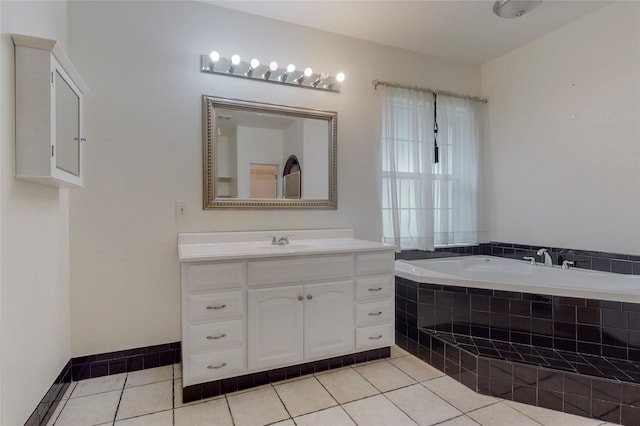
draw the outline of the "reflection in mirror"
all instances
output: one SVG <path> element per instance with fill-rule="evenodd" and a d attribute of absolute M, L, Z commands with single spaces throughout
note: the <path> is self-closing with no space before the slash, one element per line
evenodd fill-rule
<path fill-rule="evenodd" d="M 55 83 L 56 85 L 56 111 L 56 167 L 76 176 L 80 175 L 79 102 L 79 98 L 63 77 L 56 71 Z"/>
<path fill-rule="evenodd" d="M 312 208 L 335 209 L 337 200 L 336 187 L 336 141 L 337 113 L 331 112 L 213 97 L 203 95 L 205 169 L 204 208 L 234 207 L 291 208 Z"/>

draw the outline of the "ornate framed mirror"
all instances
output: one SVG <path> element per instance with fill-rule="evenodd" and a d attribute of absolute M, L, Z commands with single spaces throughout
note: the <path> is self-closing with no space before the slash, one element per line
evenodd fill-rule
<path fill-rule="evenodd" d="M 276 208 L 337 209 L 337 113 L 335 112 L 216 97 L 203 95 L 204 176 L 203 209 L 226 208 Z M 292 167 L 291 158 L 296 158 L 296 164 Z"/>

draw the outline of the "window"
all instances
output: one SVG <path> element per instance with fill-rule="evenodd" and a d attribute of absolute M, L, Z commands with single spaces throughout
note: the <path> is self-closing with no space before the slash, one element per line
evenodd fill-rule
<path fill-rule="evenodd" d="M 395 244 L 398 249 L 432 250 L 437 246 L 477 244 L 477 216 L 478 134 L 475 102 L 438 95 L 438 128 L 439 163 L 433 163 L 434 135 L 433 116 L 433 94 L 412 90 L 386 87 L 382 90 L 381 133 L 381 202 L 383 225 L 383 241 Z"/>

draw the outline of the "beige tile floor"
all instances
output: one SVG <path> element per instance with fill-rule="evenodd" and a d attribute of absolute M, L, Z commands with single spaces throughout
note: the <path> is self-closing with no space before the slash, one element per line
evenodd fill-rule
<path fill-rule="evenodd" d="M 49 423 L 56 426 L 112 425 L 121 426 L 192 426 L 205 425 L 254 426 L 263 425 L 296 426 L 387 425 L 391 426 L 414 425 L 472 426 L 529 425 L 561 426 L 602 425 L 607 423 L 477 394 L 401 349 L 393 346 L 391 358 L 306 376 L 193 403 L 182 404 L 180 365 L 169 366 L 72 383 Z"/>

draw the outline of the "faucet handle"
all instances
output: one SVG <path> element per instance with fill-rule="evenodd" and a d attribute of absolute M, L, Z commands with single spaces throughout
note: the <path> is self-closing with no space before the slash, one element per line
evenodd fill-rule
<path fill-rule="evenodd" d="M 264 236 L 268 237 L 266 238 L 271 238 L 271 244 L 273 245 L 277 244 L 276 235 L 274 234 L 268 234 Z"/>
<path fill-rule="evenodd" d="M 562 263 L 562 269 L 569 269 L 569 266 L 574 266 L 575 264 L 575 262 L 573 261 L 564 260 Z"/>
<path fill-rule="evenodd" d="M 534 257 L 526 256 L 522 258 L 524 259 L 522 260 L 530 261 L 528 262 L 532 265 L 536 265 L 536 261 Z"/>

